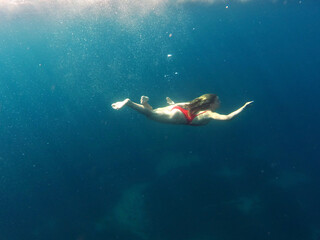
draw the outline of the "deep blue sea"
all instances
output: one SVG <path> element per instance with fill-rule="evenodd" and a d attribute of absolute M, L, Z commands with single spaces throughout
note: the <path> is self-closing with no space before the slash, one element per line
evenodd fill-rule
<path fill-rule="evenodd" d="M 65 0 L 0 0 L 0 240 L 320 240 L 320 140 L 320 113 L 319 109 L 320 75 L 320 2 L 315 0 Z M 129 108 L 117 111 L 111 108 L 111 103 L 129 98 L 138 103 L 141 95 L 149 96 L 152 107 L 165 107 L 167 95 L 176 102 L 189 101 L 205 93 L 216 93 L 222 101 L 218 113 L 227 114 L 242 106 L 245 102 L 254 100 L 254 104 L 230 121 L 214 121 L 205 126 L 167 125 L 152 121 Z"/>

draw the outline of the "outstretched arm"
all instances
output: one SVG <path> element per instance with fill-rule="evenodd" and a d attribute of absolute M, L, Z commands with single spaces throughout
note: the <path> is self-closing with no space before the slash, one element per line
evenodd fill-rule
<path fill-rule="evenodd" d="M 217 120 L 230 120 L 232 119 L 245 109 L 245 108 L 249 106 L 254 102 L 252 101 L 245 103 L 242 107 L 231 113 L 227 115 L 217 114 L 219 113 L 213 112 L 211 113 L 210 116 L 212 119 Z"/>

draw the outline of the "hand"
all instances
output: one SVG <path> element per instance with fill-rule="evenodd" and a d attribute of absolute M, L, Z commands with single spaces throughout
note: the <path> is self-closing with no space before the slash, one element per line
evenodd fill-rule
<path fill-rule="evenodd" d="M 244 107 L 246 107 L 251 106 L 254 101 L 250 101 L 246 103 L 245 103 Z"/>
<path fill-rule="evenodd" d="M 124 99 L 126 100 L 114 103 L 111 105 L 113 109 L 118 110 L 120 109 L 128 103 L 129 99 Z"/>

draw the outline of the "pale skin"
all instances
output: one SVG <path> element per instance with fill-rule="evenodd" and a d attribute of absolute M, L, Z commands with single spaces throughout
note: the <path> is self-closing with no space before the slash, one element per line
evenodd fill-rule
<path fill-rule="evenodd" d="M 187 121 L 183 113 L 178 109 L 172 109 L 173 107 L 178 106 L 182 106 L 187 103 L 174 103 L 168 96 L 166 99 L 169 105 L 165 107 L 153 109 L 148 102 L 150 98 L 146 96 L 142 96 L 140 100 L 140 104 L 134 102 L 129 99 L 128 98 L 122 101 L 114 103 L 111 105 L 113 109 L 118 110 L 126 106 L 131 108 L 153 120 L 159 122 L 171 124 L 187 124 Z M 237 116 L 242 111 L 253 103 L 253 100 L 246 103 L 241 107 L 235 111 L 230 113 L 231 114 L 224 115 L 214 112 L 220 105 L 219 99 L 216 103 L 212 103 L 209 109 L 202 111 L 198 112 L 199 115 L 195 117 L 189 125 L 199 126 L 208 124 L 211 120 L 230 120 Z"/>

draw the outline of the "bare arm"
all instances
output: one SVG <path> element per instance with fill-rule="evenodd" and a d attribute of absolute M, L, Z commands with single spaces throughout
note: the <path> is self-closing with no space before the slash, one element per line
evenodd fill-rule
<path fill-rule="evenodd" d="M 230 120 L 232 119 L 245 109 L 247 107 L 253 103 L 253 101 L 251 101 L 244 104 L 244 105 L 235 111 L 227 115 L 217 114 L 219 113 L 214 112 L 210 113 L 210 117 L 215 120 Z"/>

